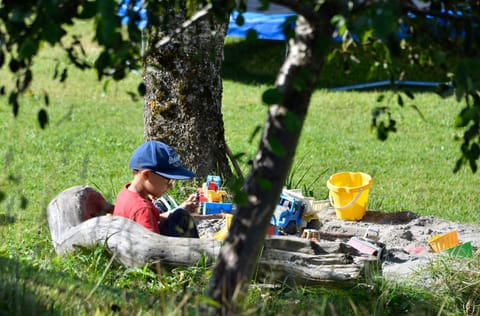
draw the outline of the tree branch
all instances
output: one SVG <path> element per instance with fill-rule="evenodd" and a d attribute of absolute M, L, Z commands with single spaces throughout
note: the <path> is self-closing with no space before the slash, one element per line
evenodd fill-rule
<path fill-rule="evenodd" d="M 205 17 L 209 14 L 212 9 L 212 5 L 208 3 L 208 5 L 203 8 L 203 9 L 198 11 L 189 19 L 183 22 L 180 27 L 177 28 L 173 30 L 172 34 L 166 36 L 153 47 L 157 50 L 166 45 L 176 36 L 183 33 L 186 29 L 192 25 Z"/>

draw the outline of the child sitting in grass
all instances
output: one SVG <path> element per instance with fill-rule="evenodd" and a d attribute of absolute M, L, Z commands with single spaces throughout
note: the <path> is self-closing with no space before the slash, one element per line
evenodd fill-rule
<path fill-rule="evenodd" d="M 135 150 L 130 161 L 130 167 L 133 171 L 133 180 L 120 191 L 117 197 L 113 215 L 125 217 L 138 223 L 151 231 L 169 236 L 198 238 L 198 232 L 192 216 L 198 208 L 199 203 L 196 194 L 192 195 L 176 209 L 161 213 L 152 202 L 167 192 L 173 185 L 176 180 L 184 180 L 196 177 L 193 172 L 183 167 L 178 155 L 170 146 L 158 141 L 147 141 Z"/>

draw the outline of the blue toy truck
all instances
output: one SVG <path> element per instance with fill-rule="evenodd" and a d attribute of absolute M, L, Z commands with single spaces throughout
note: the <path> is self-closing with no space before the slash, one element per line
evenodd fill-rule
<path fill-rule="evenodd" d="M 281 193 L 279 202 L 274 212 L 274 214 L 270 222 L 271 225 L 275 227 L 275 235 L 291 235 L 296 234 L 304 227 L 302 218 L 304 214 L 306 207 L 305 203 L 301 200 L 295 198 L 283 193 Z"/>

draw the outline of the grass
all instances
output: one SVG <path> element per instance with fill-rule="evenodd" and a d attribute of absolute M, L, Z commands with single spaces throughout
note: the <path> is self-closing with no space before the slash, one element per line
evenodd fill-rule
<path fill-rule="evenodd" d="M 461 133 L 452 126 L 455 115 L 459 111 L 462 105 L 451 99 L 442 99 L 431 93 L 419 93 L 413 102 L 422 111 L 424 121 L 413 108 L 406 106 L 403 110 L 394 104 L 390 104 L 398 124 L 398 132 L 391 135 L 387 141 L 379 141 L 370 129 L 372 109 L 377 106 L 376 99 L 380 93 L 391 94 L 387 92 L 331 92 L 321 89 L 314 94 L 297 151 L 295 168 L 300 162 L 302 170 L 310 170 L 303 179 L 304 184 L 309 186 L 318 200 L 328 198 L 328 190 L 326 184 L 330 175 L 343 171 L 363 171 L 373 176 L 374 182 L 369 195 L 369 208 L 390 212 L 408 210 L 425 215 L 432 215 L 451 220 L 470 222 L 478 222 L 480 218 L 478 211 L 479 199 L 478 191 L 476 187 L 477 175 L 465 168 L 455 175 L 452 171 L 456 160 L 459 156 L 459 145 L 453 138 Z M 259 101 L 259 97 L 266 86 L 261 85 L 253 87 L 227 81 L 224 90 L 226 133 L 227 141 L 235 152 L 246 152 L 246 160 L 254 157 L 256 141 L 248 142 L 254 126 L 262 124 L 265 118 L 264 107 Z M 239 118 L 246 123 L 247 128 L 242 124 L 228 124 L 229 120 Z M 304 174 L 297 170 L 299 176 Z"/>
<path fill-rule="evenodd" d="M 125 82 L 108 84 L 105 89 L 95 81 L 95 73 L 70 70 L 68 84 L 51 81 L 52 56 L 64 61 L 56 49 L 43 52 L 35 67 L 34 84 L 28 94 L 22 98 L 19 116 L 13 119 L 6 98 L 2 98 L 0 127 L 3 131 L 0 147 L 2 170 L 0 174 L 0 189 L 5 195 L 0 205 L 0 311 L 10 314 L 108 314 L 117 311 L 122 314 L 194 314 L 210 272 L 203 265 L 156 274 L 144 269 L 128 269 L 113 263 L 102 248 L 58 258 L 53 251 L 45 215 L 46 206 L 57 193 L 73 185 L 90 185 L 98 189 L 108 200 L 113 201 L 121 187 L 130 180 L 128 160 L 132 150 L 143 141 L 143 101 L 132 101 L 125 92 L 136 88 L 139 77 L 133 73 Z M 330 92 L 328 87 L 363 81 L 364 68 L 354 69 L 349 76 L 339 76 L 335 59 L 327 67 L 318 91 L 314 94 L 298 148 L 290 182 L 309 189 L 314 197 L 321 199 L 328 197 L 327 180 L 331 174 L 341 171 L 362 171 L 371 174 L 375 181 L 370 192 L 369 208 L 391 212 L 410 210 L 416 213 L 467 222 L 479 222 L 479 197 L 477 176 L 465 168 L 455 175 L 451 172 L 460 152 L 453 138 L 461 132 L 452 127 L 455 115 L 462 105 L 450 99 L 444 100 L 427 91 L 417 94 L 415 99 L 400 110 L 393 101 L 389 102 L 400 130 L 381 143 L 370 130 L 370 112 L 377 104 L 375 100 L 382 93 L 390 100 L 390 91 Z M 464 302 L 480 303 L 470 299 L 478 290 L 478 284 L 467 287 L 461 285 L 477 278 L 478 262 L 472 261 L 471 274 L 462 275 L 461 283 L 447 276 L 453 271 L 449 265 L 435 267 L 440 282 L 449 285 L 439 288 L 436 296 L 407 285 L 379 283 L 344 291 L 327 289 L 295 288 L 267 289 L 255 284 L 245 305 L 245 313 L 275 315 L 284 313 L 305 314 L 310 311 L 319 314 L 410 314 L 415 307 L 424 314 L 435 314 L 441 308 L 451 314 L 462 314 Z M 246 154 L 241 158 L 244 171 L 248 172 L 247 161 L 255 156 L 258 136 L 250 140 L 255 127 L 263 124 L 267 109 L 260 101 L 261 92 L 273 82 L 275 69 L 285 54 L 282 44 L 261 41 L 253 45 L 232 40 L 225 51 L 223 110 L 227 142 L 234 152 Z M 46 89 L 50 94 L 49 127 L 42 131 L 36 121 L 37 111 L 43 107 L 43 94 Z M 420 108 L 425 120 L 412 108 L 411 103 Z M 247 53 L 260 50 L 260 58 Z M 87 51 L 95 52 L 95 47 L 86 45 Z M 446 296 L 454 296 L 449 302 L 443 303 Z M 2 82 L 8 84 L 6 76 L 2 76 Z"/>

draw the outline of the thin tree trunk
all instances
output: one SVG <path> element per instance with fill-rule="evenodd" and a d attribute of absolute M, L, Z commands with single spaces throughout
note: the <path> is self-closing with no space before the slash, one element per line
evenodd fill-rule
<path fill-rule="evenodd" d="M 210 281 L 207 295 L 220 303 L 221 307 L 220 314 L 227 314 L 234 312 L 236 304 L 240 303 L 251 280 L 261 254 L 265 235 L 276 204 L 291 166 L 312 93 L 316 85 L 324 57 L 322 53 L 327 50 L 333 29 L 330 21 L 335 11 L 323 8 L 314 21 L 308 21 L 302 16 L 298 17 L 295 40 L 290 43 L 289 53 L 277 78 L 276 85 L 281 97 L 281 103 L 270 106 L 261 142 L 250 174 L 246 181 L 244 189 L 248 201 L 247 205 L 241 205 L 232 225 L 226 241 L 222 248 Z"/>

